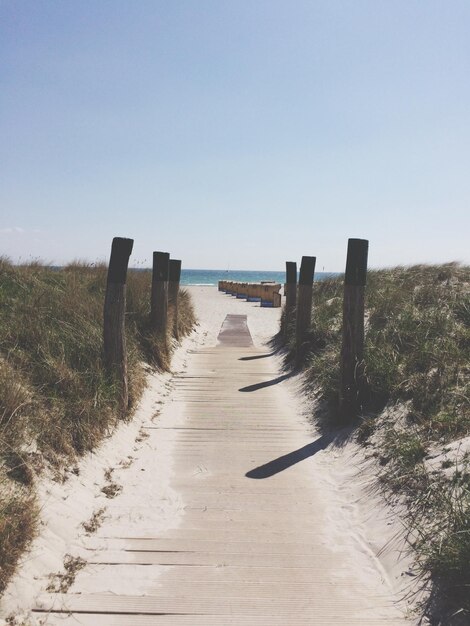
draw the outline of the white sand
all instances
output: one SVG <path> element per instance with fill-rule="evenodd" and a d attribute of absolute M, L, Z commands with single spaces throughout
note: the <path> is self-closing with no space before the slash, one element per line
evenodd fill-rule
<path fill-rule="evenodd" d="M 278 330 L 281 312 L 281 308 L 261 308 L 259 303 L 249 303 L 244 300 L 218 292 L 216 287 L 195 286 L 188 288 L 196 308 L 197 314 L 200 324 L 200 329 L 205 336 L 204 343 L 208 345 L 215 345 L 220 328 L 227 314 L 244 314 L 248 316 L 248 323 L 253 340 L 256 345 L 261 346 L 268 342 Z"/>
<path fill-rule="evenodd" d="M 167 375 L 149 375 L 148 387 L 132 423 L 122 426 L 97 450 L 80 461 L 78 477 L 71 473 L 62 485 L 44 477 L 40 482 L 41 523 L 40 532 L 3 597 L 0 615 L 28 615 L 36 597 L 47 588 L 50 574 L 63 570 L 64 554 L 84 555 L 83 543 L 89 540 L 82 526 L 100 507 L 106 510 L 103 526 L 96 535 L 97 542 L 103 533 L 114 533 L 123 528 L 132 535 L 132 529 L 144 530 L 141 520 L 145 512 L 145 524 L 151 526 L 152 532 L 177 527 L 184 512 L 180 496 L 169 485 L 172 468 L 172 438 L 140 439 L 141 425 L 158 420 L 158 425 L 173 424 L 180 418 L 171 400 L 172 376 Z M 349 443 L 342 449 L 328 447 L 309 459 L 313 478 L 323 501 L 329 525 L 327 534 L 332 545 L 348 552 L 351 571 L 370 587 L 382 591 L 385 582 L 392 596 L 397 597 L 406 589 L 410 579 L 405 573 L 410 565 L 403 555 L 403 529 L 397 514 L 386 508 L 380 496 L 372 491 L 374 484 L 374 467 L 371 461 L 365 461 L 363 449 Z M 174 354 L 173 371 L 184 371 L 195 347 L 214 345 L 225 315 L 232 313 L 248 315 L 248 323 L 255 345 L 264 345 L 277 332 L 281 310 L 265 308 L 219 293 L 215 287 L 189 287 L 200 323 L 195 331 Z M 74 592 L 146 593 L 146 578 L 137 565 L 132 580 L 119 578 L 119 566 L 113 571 L 117 574 L 111 582 L 104 569 L 100 579 L 100 566 L 94 566 L 93 590 L 86 575 L 79 573 L 72 588 Z M 279 384 L 284 388 L 285 402 L 298 407 L 299 414 L 312 410 L 299 399 L 299 381 L 289 379 Z M 115 499 L 107 499 L 100 489 L 106 484 L 104 471 L 113 467 L 113 480 L 124 488 Z M 133 461 L 129 468 L 122 468 L 120 462 Z M 41 623 L 41 619 L 29 617 L 31 623 Z M 157 572 L 160 566 L 147 566 Z M 312 431 L 312 439 L 319 437 Z"/>

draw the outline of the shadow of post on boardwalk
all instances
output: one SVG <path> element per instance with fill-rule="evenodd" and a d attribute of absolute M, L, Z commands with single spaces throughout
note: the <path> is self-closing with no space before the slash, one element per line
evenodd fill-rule
<path fill-rule="evenodd" d="M 252 392 L 268 387 L 278 384 L 283 381 L 291 377 L 292 375 L 291 373 L 287 373 L 276 378 L 266 381 L 243 387 L 238 390 L 241 392 Z"/>
<path fill-rule="evenodd" d="M 273 356 L 274 356 L 278 353 L 274 350 L 273 352 L 261 354 L 260 355 L 241 357 L 238 359 L 241 361 L 249 361 L 261 359 L 266 358 Z"/>
<path fill-rule="evenodd" d="M 252 479 L 263 479 L 271 477 L 308 458 L 327 447 L 335 438 L 333 434 L 324 434 L 316 440 L 296 450 L 277 458 L 246 473 L 245 476 Z"/>

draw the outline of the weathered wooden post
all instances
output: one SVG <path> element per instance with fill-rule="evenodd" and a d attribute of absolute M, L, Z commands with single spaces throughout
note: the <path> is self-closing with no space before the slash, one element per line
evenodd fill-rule
<path fill-rule="evenodd" d="M 178 322 L 178 301 L 181 270 L 181 260 L 170 259 L 169 264 L 169 275 L 168 298 L 169 306 L 171 310 L 173 325 L 173 336 L 179 341 Z"/>
<path fill-rule="evenodd" d="M 305 335 L 311 325 L 311 321 L 313 294 L 313 283 L 316 257 L 304 256 L 303 255 L 300 268 L 296 315 L 296 359 L 298 364 L 300 363 L 304 354 L 304 345 Z"/>
<path fill-rule="evenodd" d="M 111 254 L 108 269 L 103 318 L 104 359 L 106 368 L 110 376 L 114 377 L 120 388 L 120 408 L 124 413 L 128 407 L 127 353 L 126 352 L 125 322 L 126 300 L 126 283 L 128 264 L 134 241 L 127 238 L 115 237 L 112 243 Z"/>
<path fill-rule="evenodd" d="M 341 365 L 340 415 L 344 421 L 349 421 L 355 418 L 358 414 L 362 405 L 364 381 L 364 299 L 367 271 L 368 241 L 361 239 L 348 239 L 348 247 L 344 287 Z"/>
<path fill-rule="evenodd" d="M 162 336 L 166 337 L 168 318 L 168 291 L 169 269 L 169 253 L 163 252 L 153 252 L 153 267 L 151 293 L 151 323 L 152 327 L 156 333 Z"/>
<path fill-rule="evenodd" d="M 287 339 L 289 326 L 292 322 L 296 305 L 297 297 L 297 266 L 296 262 L 286 262 L 286 273 L 285 294 L 286 298 L 284 320 L 284 335 Z"/>

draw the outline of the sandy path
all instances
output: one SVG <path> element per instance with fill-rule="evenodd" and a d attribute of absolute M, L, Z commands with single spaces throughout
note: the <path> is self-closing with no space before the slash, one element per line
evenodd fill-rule
<path fill-rule="evenodd" d="M 124 489 L 113 499 L 107 501 L 105 519 L 96 534 L 80 537 L 73 547 L 87 562 L 66 594 L 41 594 L 34 600 L 37 610 L 32 617 L 40 624 L 120 625 L 214 625 L 385 624 L 404 624 L 388 574 L 361 534 L 362 529 L 351 525 L 353 504 L 340 497 L 326 460 L 328 441 L 315 435 L 293 394 L 294 385 L 281 374 L 278 361 L 264 344 L 277 331 L 280 309 L 265 309 L 218 293 L 214 288 L 193 287 L 192 292 L 200 322 L 198 333 L 177 356 L 179 366 L 172 379 L 167 381 L 170 392 L 162 406 L 151 388 L 145 401 L 148 414 L 141 416 L 141 443 L 137 450 L 129 444 L 130 467 L 116 470 L 116 480 Z M 214 348 L 222 324 L 227 315 L 246 315 L 255 346 L 232 347 L 229 342 Z"/>

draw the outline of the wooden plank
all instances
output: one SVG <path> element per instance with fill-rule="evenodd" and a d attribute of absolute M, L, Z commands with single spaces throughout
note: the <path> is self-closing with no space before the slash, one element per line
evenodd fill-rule
<path fill-rule="evenodd" d="M 184 527 L 190 532 L 195 529 L 211 533 L 223 532 L 228 529 L 233 529 L 236 537 L 251 537 L 251 531 L 255 538 L 258 534 L 277 532 L 291 532 L 295 534 L 301 529 L 305 529 L 309 532 L 316 532 L 320 540 L 324 526 L 314 516 L 309 516 L 300 520 L 299 517 L 282 517 L 278 520 L 273 520 L 272 512 L 266 512 L 259 515 L 255 518 L 248 516 L 242 511 L 209 510 L 197 509 L 184 512 Z M 98 532 L 98 536 L 123 536 L 128 526 L 129 510 L 121 506 L 114 506 L 108 509 L 109 520 Z M 155 536 L 155 530 L 153 518 L 162 509 L 157 507 L 148 510 L 140 506 L 133 508 L 132 513 L 140 518 L 139 530 L 142 536 Z M 113 516 L 118 516 L 118 519 L 113 521 Z"/>
<path fill-rule="evenodd" d="M 276 596 L 268 598 L 226 597 L 211 597 L 201 598 L 196 595 L 188 597 L 122 596 L 107 594 L 44 594 L 38 598 L 35 611 L 80 612 L 108 614 L 147 614 L 151 615 L 168 614 L 251 616 L 277 616 L 282 615 L 288 617 L 293 614 L 307 618 L 314 613 L 322 613 L 337 618 L 363 618 L 378 608 L 389 609 L 389 603 L 381 598 L 370 598 L 377 606 L 355 610 L 349 598 L 333 597 L 319 589 L 317 594 L 313 589 L 310 594 L 302 599 Z"/>
<path fill-rule="evenodd" d="M 306 430 L 305 428 L 273 427 L 268 429 L 267 425 L 258 425 L 250 423 L 250 427 L 242 427 L 230 424 L 226 426 L 221 425 L 217 426 L 215 421 L 213 426 L 203 427 L 204 426 L 180 427 L 145 426 L 144 429 L 157 430 L 186 431 L 189 433 L 194 433 L 194 431 L 203 431 L 207 433 L 222 431 L 228 431 L 231 433 L 234 431 L 251 434 L 253 430 L 255 432 L 261 430 L 265 433 L 275 432 L 279 431 L 281 435 L 285 437 L 285 432 L 299 432 L 305 434 Z"/>
<path fill-rule="evenodd" d="M 293 580 L 297 583 L 307 583 L 311 584 L 315 581 L 325 582 L 314 566 L 307 568 L 239 566 L 226 565 L 222 567 L 215 567 L 211 565 L 172 565 L 150 564 L 141 565 L 132 563 L 132 581 L 141 578 L 146 581 L 155 580 L 160 584 L 164 581 L 163 589 L 174 581 L 179 582 L 193 582 L 200 583 L 217 581 L 227 583 L 234 581 L 249 583 L 285 582 L 286 580 Z M 103 576 L 108 576 L 114 580 L 118 577 L 126 579 L 129 575 L 129 564 L 93 564 L 87 566 L 80 574 L 80 578 L 85 576 L 88 572 L 93 575 L 94 580 Z"/>
<path fill-rule="evenodd" d="M 292 600 L 297 599 L 301 600 L 307 596 L 314 597 L 320 595 L 329 594 L 333 591 L 338 594 L 344 593 L 348 596 L 361 593 L 359 585 L 353 585 L 344 582 L 338 585 L 331 581 L 327 582 L 318 578 L 313 577 L 305 582 L 289 583 L 285 572 L 285 580 L 258 581 L 226 580 L 215 580 L 209 581 L 192 579 L 184 581 L 174 578 L 170 580 L 157 576 L 152 580 L 148 576 L 139 581 L 134 576 L 134 568 L 129 567 L 128 576 L 132 578 L 133 587 L 137 581 L 142 584 L 143 593 L 138 597 L 166 598 L 190 598 L 194 595 L 201 600 L 210 600 L 216 597 L 231 598 L 262 599 L 262 600 L 282 595 Z M 83 595 L 107 594 L 122 595 L 122 584 L 117 585 L 117 594 L 114 587 L 115 579 L 110 575 L 108 579 L 101 577 L 97 579 L 97 583 L 90 593 L 79 592 Z M 85 569 L 79 576 L 82 577 L 89 572 Z M 224 578 L 222 573 L 219 578 Z M 108 566 L 109 570 L 114 566 Z M 124 573 L 122 566 L 120 571 Z"/>
<path fill-rule="evenodd" d="M 325 562 L 325 553 L 320 550 L 316 560 L 314 555 L 291 555 L 287 563 L 286 554 L 256 554 L 193 552 L 146 552 L 118 550 L 114 551 L 98 550 L 86 554 L 86 560 L 90 563 L 113 564 L 123 563 L 173 565 L 210 565 L 218 567 L 224 566 L 263 567 L 272 567 L 279 568 L 287 565 L 291 568 L 309 568 L 320 562 Z"/>
<path fill-rule="evenodd" d="M 348 617 L 346 620 L 313 613 L 310 617 L 301 617 L 294 614 L 289 616 L 287 624 L 285 616 L 267 616 L 191 615 L 137 615 L 119 614 L 107 615 L 92 613 L 52 613 L 47 616 L 46 626 L 404 626 L 406 622 L 386 619 L 379 620 L 362 617 L 358 619 Z M 35 615 L 43 617 L 43 612 Z"/>
<path fill-rule="evenodd" d="M 228 314 L 224 321 L 217 340 L 224 346 L 251 346 L 253 343 L 250 332 L 247 325 L 247 315 Z"/>
<path fill-rule="evenodd" d="M 91 538 L 86 541 L 87 548 L 97 550 L 115 550 L 157 552 L 204 552 L 222 555 L 229 554 L 249 554 L 262 555 L 275 554 L 329 556 L 333 556 L 332 551 L 318 545 L 318 542 L 308 544 L 306 535 L 301 542 L 229 541 L 212 541 L 192 538 L 188 539 L 180 538 L 126 538 L 122 539 L 116 538 Z"/>

